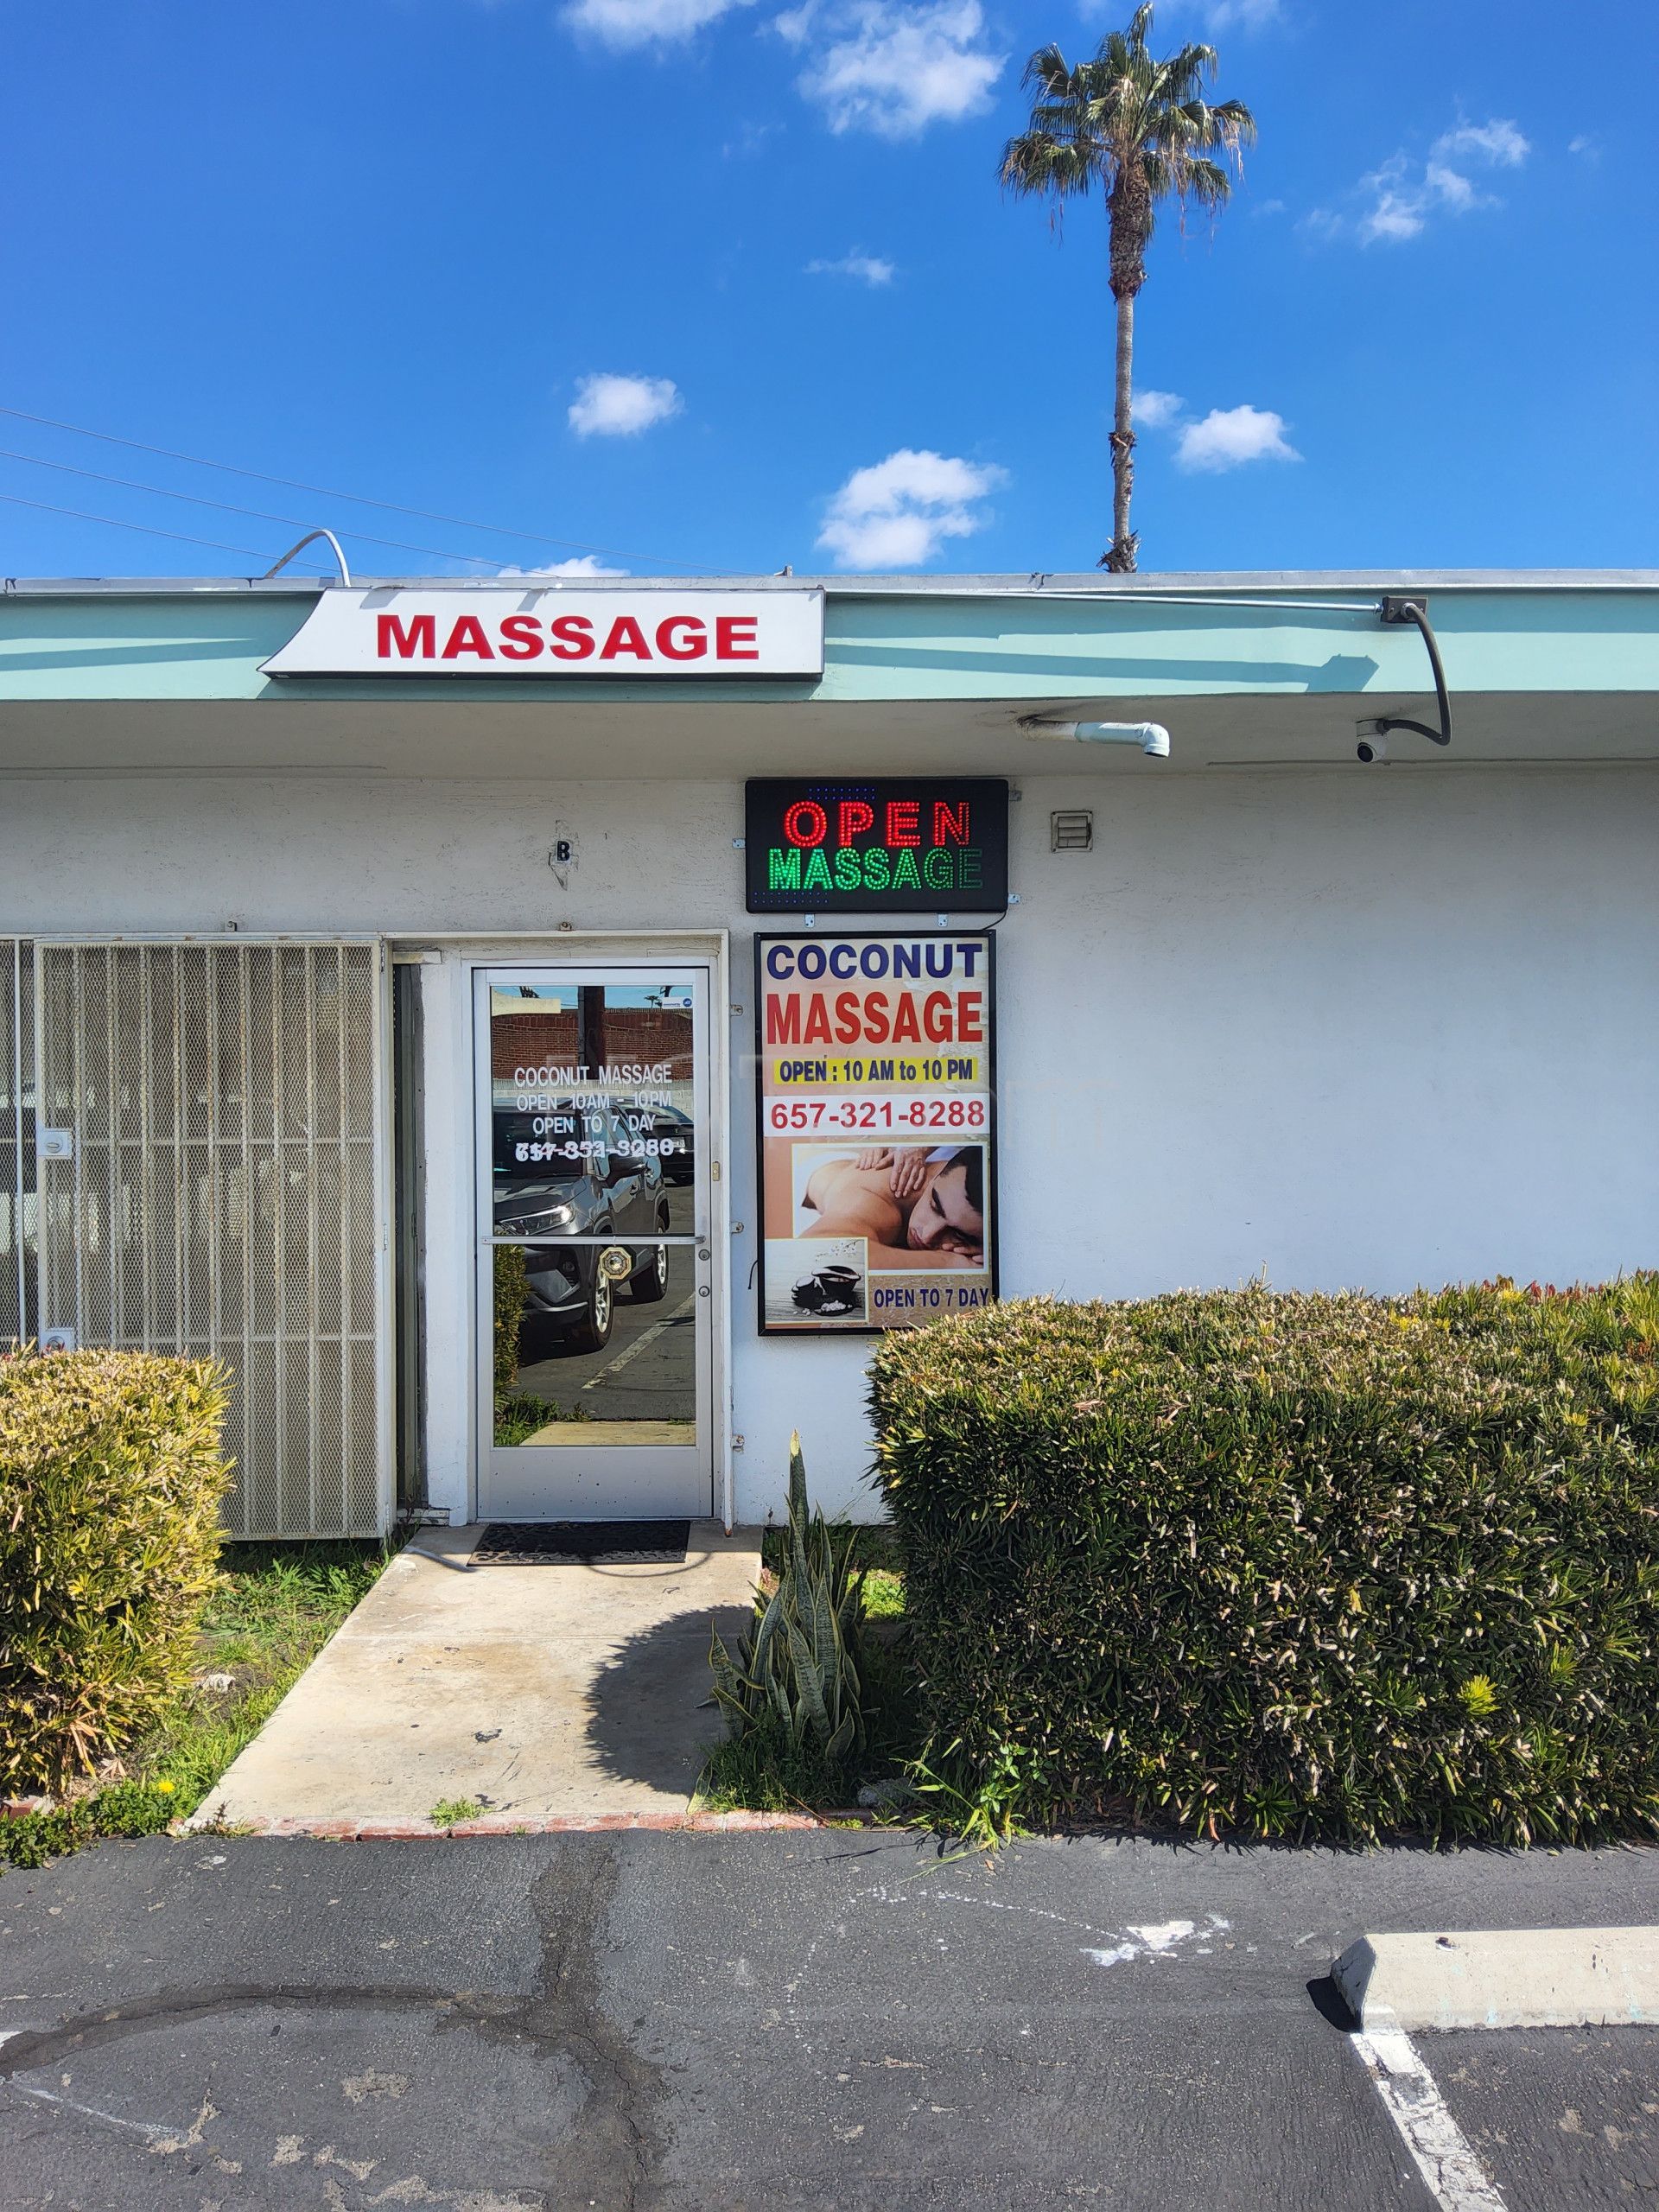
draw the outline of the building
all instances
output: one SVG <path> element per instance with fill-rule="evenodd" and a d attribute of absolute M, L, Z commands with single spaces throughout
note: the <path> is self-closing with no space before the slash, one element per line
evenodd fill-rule
<path fill-rule="evenodd" d="M 463 1520 L 699 1514 L 753 1522 L 779 1506 L 789 1431 L 800 1428 L 818 1494 L 866 1516 L 863 1332 L 988 1294 L 1130 1295 L 1243 1280 L 1391 1291 L 1458 1277 L 1599 1279 L 1659 1255 L 1659 572 L 798 579 L 373 582 L 11 581 L 0 599 L 0 1337 L 212 1351 L 236 1371 L 234 1528 L 246 1535 L 372 1533 L 410 1504 Z M 776 958 L 772 1044 L 757 1050 L 756 932 L 791 940 Z M 1427 640 L 1400 597 L 1423 607 L 1450 686 L 1451 745 L 1442 747 Z M 1111 741 L 1109 724 L 1166 728 L 1168 757 Z M 925 1034 L 891 1039 L 910 976 Z M 1007 904 L 996 880 L 1001 781 L 1007 781 Z M 752 866 L 772 906 L 748 910 Z"/>

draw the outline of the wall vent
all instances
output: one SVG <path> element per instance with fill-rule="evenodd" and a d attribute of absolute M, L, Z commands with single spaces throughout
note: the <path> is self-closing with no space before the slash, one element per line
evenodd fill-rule
<path fill-rule="evenodd" d="M 1092 812 L 1088 810 L 1054 810 L 1051 816 L 1051 849 L 1056 852 L 1091 850 L 1093 842 Z"/>

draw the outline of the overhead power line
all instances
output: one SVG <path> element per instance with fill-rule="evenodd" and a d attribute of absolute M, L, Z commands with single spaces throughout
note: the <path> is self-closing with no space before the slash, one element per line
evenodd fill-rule
<path fill-rule="evenodd" d="M 671 569 L 685 569 L 713 574 L 742 574 L 702 563 L 686 563 L 525 531 L 508 526 L 489 524 L 317 486 L 123 437 L 0 404 L 0 415 L 150 454 L 302 492 L 312 496 L 344 502 L 491 535 L 575 551 L 639 562 Z"/>
<path fill-rule="evenodd" d="M 184 534 L 120 518 L 106 517 L 1 492 L 0 499 L 42 512 L 149 534 L 178 542 L 239 554 L 266 563 L 274 556 L 270 552 Z M 315 563 L 296 563 L 318 574 L 324 573 Z"/>
<path fill-rule="evenodd" d="M 6 448 L 0 448 L 0 457 L 124 488 L 130 489 L 246 518 L 270 521 L 302 530 L 309 526 L 310 518 L 276 514 L 183 493 Z M 460 554 L 403 541 L 391 541 L 363 531 L 346 529 L 344 533 L 360 542 L 442 559 L 490 564 L 492 556 Z"/>

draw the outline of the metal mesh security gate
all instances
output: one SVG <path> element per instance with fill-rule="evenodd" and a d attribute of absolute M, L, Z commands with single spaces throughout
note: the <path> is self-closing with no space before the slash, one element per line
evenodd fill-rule
<path fill-rule="evenodd" d="M 0 1353 L 35 1337 L 37 1332 L 35 1168 L 33 1098 L 34 1033 L 34 971 L 31 949 L 21 939 L 0 938 Z"/>
<path fill-rule="evenodd" d="M 391 1520 L 389 1217 L 383 952 L 375 943 L 38 944 L 32 963 L 36 1073 L 30 1149 L 38 1153 L 39 1335 L 73 1329 L 75 1342 L 213 1355 L 236 1378 L 226 1442 L 238 1468 L 226 1519 L 235 1534 L 257 1537 L 375 1534 Z"/>

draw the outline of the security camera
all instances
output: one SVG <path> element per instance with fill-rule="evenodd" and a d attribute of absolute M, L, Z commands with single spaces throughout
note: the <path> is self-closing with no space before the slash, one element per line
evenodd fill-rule
<path fill-rule="evenodd" d="M 1357 757 L 1361 763 L 1368 765 L 1387 764 L 1388 748 L 1385 736 L 1376 722 L 1358 724 L 1358 741 L 1357 745 Z"/>

